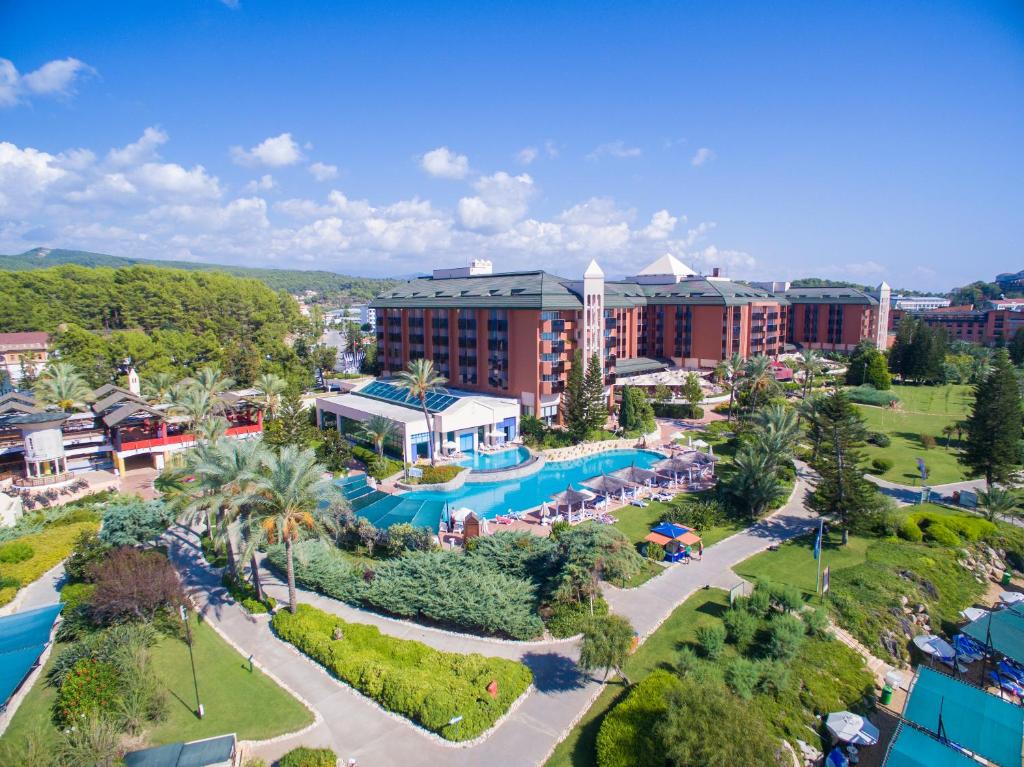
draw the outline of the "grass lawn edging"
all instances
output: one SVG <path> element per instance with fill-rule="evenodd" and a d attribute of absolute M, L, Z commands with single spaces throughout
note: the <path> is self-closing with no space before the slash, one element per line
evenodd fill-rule
<path fill-rule="evenodd" d="M 399 712 L 384 707 L 380 702 L 366 694 L 326 666 L 321 659 L 307 653 L 297 645 L 279 634 L 276 627 L 272 627 L 275 638 L 287 646 L 291 652 L 311 663 L 332 680 L 361 700 L 370 704 L 391 718 L 413 728 L 436 743 L 452 748 L 468 748 L 482 743 L 515 712 L 533 690 L 532 672 L 522 662 L 499 658 L 485 657 L 473 652 L 469 657 L 476 655 L 499 666 L 509 664 L 523 667 L 530 679 L 521 692 L 509 702 L 501 714 L 492 720 L 486 728 L 476 733 L 474 737 L 463 740 L 450 739 Z M 299 611 L 294 615 L 282 610 L 276 617 L 283 616 L 282 623 L 292 620 L 299 620 L 300 613 L 319 613 L 336 624 L 344 624 L 347 630 L 357 627 L 356 631 L 367 629 L 376 632 L 379 638 L 396 645 L 420 645 L 439 656 L 468 657 L 461 654 L 438 650 L 415 640 L 401 639 L 381 633 L 377 627 L 367 624 L 355 624 L 308 605 L 299 605 Z M 317 642 L 317 637 L 313 637 L 313 649 L 324 642 L 339 641 L 328 638 Z M 369 663 L 366 668 L 359 670 L 365 673 L 374 671 Z M 367 681 L 380 681 L 379 672 L 376 679 L 367 678 Z M 381 683 L 382 690 L 389 682 L 385 679 Z M 428 695 L 436 694 L 438 690 L 432 690 Z M 313 614 L 312 620 L 320 618 Z"/>

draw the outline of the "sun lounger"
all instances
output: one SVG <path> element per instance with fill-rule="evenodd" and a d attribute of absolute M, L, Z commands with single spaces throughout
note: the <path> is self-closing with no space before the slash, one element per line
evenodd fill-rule
<path fill-rule="evenodd" d="M 997 687 L 1013 694 L 1020 698 L 1024 696 L 1024 687 L 1011 679 L 995 671 L 990 671 L 988 676 Z"/>
<path fill-rule="evenodd" d="M 633 498 L 629 504 L 635 506 L 642 508 L 646 508 L 649 504 L 648 502 L 639 498 Z"/>
<path fill-rule="evenodd" d="M 509 525 L 513 524 L 513 519 L 507 516 L 503 515 L 499 515 L 494 518 L 495 523 L 499 525 Z"/>

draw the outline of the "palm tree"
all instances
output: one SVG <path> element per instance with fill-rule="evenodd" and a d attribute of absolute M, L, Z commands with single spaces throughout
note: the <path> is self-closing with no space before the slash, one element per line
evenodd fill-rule
<path fill-rule="evenodd" d="M 773 404 L 754 413 L 751 421 L 758 427 L 754 433 L 752 444 L 760 451 L 765 453 L 777 469 L 791 459 L 795 443 L 799 434 L 799 427 L 795 411 L 781 404 Z"/>
<path fill-rule="evenodd" d="M 744 367 L 744 384 L 749 393 L 749 400 L 751 411 L 755 410 L 761 395 L 771 390 L 776 385 L 769 358 L 763 355 L 758 355 L 748 359 Z"/>
<path fill-rule="evenodd" d="M 743 374 L 744 364 L 742 357 L 738 354 L 734 354 L 727 359 L 721 361 L 717 367 L 715 373 L 720 382 L 726 387 L 730 395 L 727 421 L 730 422 L 733 414 L 733 407 L 738 378 Z"/>
<path fill-rule="evenodd" d="M 36 396 L 44 403 L 57 406 L 62 410 L 81 409 L 85 407 L 85 401 L 91 390 L 85 380 L 76 370 L 73 365 L 66 363 L 55 363 L 48 366 L 36 383 L 35 390 Z"/>
<path fill-rule="evenodd" d="M 994 485 L 985 491 L 978 494 L 978 503 L 985 511 L 986 518 L 990 521 L 994 521 L 998 517 L 1011 517 L 1018 504 L 1018 500 L 1013 493 L 1004 488 Z"/>
<path fill-rule="evenodd" d="M 378 456 L 383 457 L 384 453 L 384 443 L 396 433 L 396 426 L 394 422 L 381 415 L 372 415 L 367 421 L 362 424 L 362 434 L 373 443 Z"/>
<path fill-rule="evenodd" d="M 262 458 L 262 472 L 251 484 L 239 502 L 246 505 L 249 510 L 245 528 L 246 534 L 245 559 L 251 558 L 262 543 L 284 543 L 286 551 L 289 610 L 295 613 L 297 601 L 295 582 L 293 549 L 302 534 L 324 535 L 329 523 L 328 511 L 320 505 L 322 500 L 342 502 L 343 496 L 332 480 L 323 478 L 325 468 L 316 462 L 314 451 L 287 444 L 277 453 L 266 452 Z"/>
<path fill-rule="evenodd" d="M 765 513 L 771 504 L 782 492 L 783 487 L 776 474 L 776 470 L 767 454 L 749 445 L 743 447 L 736 453 L 733 464 L 733 473 L 726 486 L 726 492 L 734 498 L 739 505 L 747 507 L 752 522 Z"/>
<path fill-rule="evenodd" d="M 805 400 L 808 395 L 813 382 L 813 378 L 821 372 L 823 368 L 823 362 L 819 353 L 814 350 L 808 349 L 800 351 L 796 364 L 797 368 L 804 373 L 804 382 L 802 395 Z"/>
<path fill-rule="evenodd" d="M 188 386 L 197 388 L 207 393 L 211 399 L 228 390 L 234 385 L 234 380 L 223 375 L 218 367 L 204 366 L 192 377 L 184 380 Z"/>
<path fill-rule="evenodd" d="M 807 436 L 812 446 L 811 462 L 817 460 L 824 434 L 819 416 L 824 402 L 825 395 L 821 393 L 813 393 L 808 397 L 797 404 L 798 421 L 807 420 Z"/>
<path fill-rule="evenodd" d="M 142 393 L 149 400 L 151 404 L 167 404 L 171 401 L 170 397 L 176 383 L 174 376 L 170 373 L 164 372 L 160 372 L 146 378 L 142 383 Z"/>
<path fill-rule="evenodd" d="M 286 380 L 272 373 L 263 373 L 256 379 L 254 386 L 260 394 L 260 404 L 269 419 L 275 418 L 281 406 L 282 396 L 287 386 Z"/>
<path fill-rule="evenodd" d="M 175 392 L 175 398 L 171 405 L 170 411 L 175 414 L 185 415 L 188 420 L 189 431 L 195 432 L 200 424 L 210 417 L 215 412 L 215 401 L 208 391 L 198 386 L 189 385 Z"/>
<path fill-rule="evenodd" d="M 225 436 L 230 424 L 226 418 L 219 416 L 213 416 L 199 422 L 198 426 L 195 430 L 195 436 L 197 440 L 211 444 L 217 443 Z"/>
<path fill-rule="evenodd" d="M 411 396 L 419 400 L 427 425 L 431 466 L 435 465 L 435 456 L 433 423 L 426 403 L 428 395 L 438 391 L 445 384 L 447 379 L 436 373 L 431 360 L 423 359 L 411 360 L 408 369 L 397 374 L 397 385 L 407 390 Z"/>

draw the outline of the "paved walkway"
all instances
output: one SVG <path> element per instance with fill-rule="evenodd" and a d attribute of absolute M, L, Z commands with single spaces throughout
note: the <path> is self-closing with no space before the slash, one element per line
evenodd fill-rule
<path fill-rule="evenodd" d="M 536 687 L 490 736 L 475 746 L 452 747 L 379 708 L 330 677 L 320 667 L 272 634 L 265 618 L 254 618 L 227 600 L 217 573 L 206 567 L 192 535 L 177 533 L 171 539 L 170 553 L 206 618 L 245 654 L 252 653 L 257 661 L 287 686 L 296 691 L 321 714 L 323 721 L 307 733 L 256 748 L 255 755 L 272 760 L 299 744 L 332 747 L 343 760 L 353 756 L 361 766 L 430 764 L 469 765 L 541 765 L 601 691 L 600 683 L 580 675 L 575 666 L 579 648 L 573 642 L 504 643 L 425 628 L 360 611 L 335 600 L 302 589 L 299 599 L 350 620 L 373 624 L 389 635 L 417 640 L 446 651 L 472 652 L 521 660 L 533 670 Z M 813 528 L 813 515 L 802 504 L 807 491 L 806 470 L 802 465 L 791 501 L 768 520 L 705 549 L 703 562 L 675 566 L 637 589 L 623 590 L 605 585 L 605 593 L 613 611 L 628 618 L 645 639 L 693 592 L 706 585 L 728 588 L 739 581 L 730 568 L 763 549 Z M 284 598 L 284 584 L 264 570 L 269 593 Z"/>
<path fill-rule="evenodd" d="M 865 474 L 866 478 L 878 486 L 883 493 L 895 499 L 899 505 L 909 505 L 919 503 L 921 498 L 921 487 L 892 482 L 870 474 Z M 929 485 L 932 498 L 937 498 L 948 503 L 952 503 L 952 496 L 955 491 L 970 490 L 977 492 L 987 490 L 987 484 L 985 479 L 982 478 L 938 485 Z"/>

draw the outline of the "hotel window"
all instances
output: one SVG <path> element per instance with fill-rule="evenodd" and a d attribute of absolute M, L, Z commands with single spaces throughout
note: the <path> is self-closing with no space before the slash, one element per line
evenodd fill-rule
<path fill-rule="evenodd" d="M 540 413 L 540 418 L 546 423 L 551 424 L 558 416 L 558 405 L 542 405 Z"/>
<path fill-rule="evenodd" d="M 407 313 L 408 335 L 410 347 L 410 357 L 414 359 L 421 359 L 425 351 L 425 315 L 423 309 L 408 309 Z"/>
<path fill-rule="evenodd" d="M 507 389 L 509 381 L 508 376 L 508 348 L 509 344 L 508 327 L 508 310 L 490 310 L 488 317 L 488 385 L 494 388 Z"/>
<path fill-rule="evenodd" d="M 446 378 L 450 377 L 448 319 L 446 310 L 442 310 L 441 314 L 434 314 L 431 319 L 432 357 L 435 369 Z"/>

